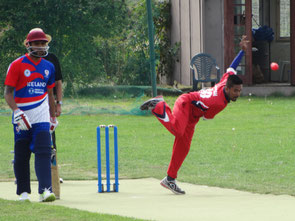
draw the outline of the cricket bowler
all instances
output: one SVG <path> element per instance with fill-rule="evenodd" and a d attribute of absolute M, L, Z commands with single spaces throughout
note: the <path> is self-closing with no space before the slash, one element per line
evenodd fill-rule
<path fill-rule="evenodd" d="M 176 182 L 177 174 L 190 149 L 192 139 L 195 127 L 201 118 L 206 119 L 213 119 L 215 115 L 222 111 L 231 101 L 235 102 L 240 95 L 242 88 L 242 81 L 236 74 L 236 70 L 247 48 L 249 42 L 245 36 L 243 36 L 240 42 L 240 46 L 241 50 L 223 76 L 218 84 L 209 89 L 205 89 L 200 91 L 183 94 L 177 98 L 172 112 L 169 106 L 164 100 L 162 96 L 155 97 L 143 103 L 140 108 L 142 110 L 150 110 L 170 133 L 172 133 L 175 137 L 171 160 L 167 172 L 167 176 L 161 181 L 161 185 L 176 194 L 185 194 L 185 191 L 178 186 Z"/>

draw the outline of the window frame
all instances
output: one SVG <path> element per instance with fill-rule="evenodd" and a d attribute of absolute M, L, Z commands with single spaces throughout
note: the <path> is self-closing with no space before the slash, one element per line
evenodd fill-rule
<path fill-rule="evenodd" d="M 281 37 L 281 33 L 280 26 L 281 28 L 280 21 L 280 1 L 282 0 L 276 0 L 276 12 L 277 16 L 276 23 L 276 41 L 281 42 L 288 42 L 290 41 L 290 37 L 289 35 L 289 37 Z M 289 12 L 290 14 L 290 20 L 291 18 L 291 12 Z M 291 35 L 291 31 L 290 29 L 290 34 Z M 291 22 L 291 21 L 292 20 L 288 21 Z M 291 5 L 289 6 L 291 7 Z M 291 10 L 291 8 L 289 9 Z M 291 27 L 289 28 L 291 29 Z"/>

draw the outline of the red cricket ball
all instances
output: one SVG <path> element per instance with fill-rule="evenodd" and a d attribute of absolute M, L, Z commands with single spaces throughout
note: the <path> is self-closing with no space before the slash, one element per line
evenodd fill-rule
<path fill-rule="evenodd" d="M 279 65 L 275 62 L 272 62 L 270 65 L 271 70 L 276 71 L 279 69 Z"/>

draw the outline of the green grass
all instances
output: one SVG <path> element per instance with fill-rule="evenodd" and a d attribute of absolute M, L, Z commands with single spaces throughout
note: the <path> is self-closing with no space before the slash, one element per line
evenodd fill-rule
<path fill-rule="evenodd" d="M 118 221 L 141 220 L 139 219 L 130 218 L 112 215 L 101 214 L 83 211 L 76 209 L 72 209 L 61 206 L 46 205 L 40 203 L 20 202 L 5 200 L 0 199 L 0 220 L 11 221 L 40 221 L 38 220 L 47 221 L 69 221 L 67 220 L 76 221 Z"/>
<path fill-rule="evenodd" d="M 214 120 L 208 121 L 201 120 L 197 125 L 190 152 L 178 174 L 178 180 L 191 183 L 249 191 L 259 193 L 266 193 L 295 195 L 295 150 L 294 146 L 295 140 L 295 116 L 294 112 L 295 102 L 294 98 L 274 97 L 263 98 L 253 97 L 243 97 L 234 103 L 230 103 L 226 109 L 216 116 Z M 154 177 L 160 179 L 164 177 L 170 160 L 174 138 L 152 115 L 144 116 L 118 115 L 103 114 L 87 115 L 64 115 L 59 118 L 60 125 L 57 130 L 58 158 L 60 166 L 60 175 L 65 179 L 97 179 L 96 144 L 96 127 L 101 124 L 114 124 L 118 126 L 119 149 L 119 162 L 120 178 L 131 178 Z M 1 115 L 0 120 L 1 139 L 0 148 L 0 174 L 1 180 L 15 179 L 10 162 L 13 156 L 9 152 L 13 147 L 13 138 L 12 127 L 10 123 L 12 117 Z M 79 101 L 80 106 L 86 104 L 95 107 L 114 105 L 113 101 L 88 99 Z M 176 97 L 166 97 L 168 104 L 172 107 Z M 123 102 L 117 101 L 118 104 L 128 104 L 132 106 L 132 99 Z M 65 110 L 71 100 L 65 100 Z M 34 174 L 33 164 L 31 174 Z"/>

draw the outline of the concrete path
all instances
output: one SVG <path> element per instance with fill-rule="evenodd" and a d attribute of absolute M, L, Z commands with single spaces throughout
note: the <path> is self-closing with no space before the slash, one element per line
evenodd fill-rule
<path fill-rule="evenodd" d="M 97 181 L 65 181 L 61 186 L 61 199 L 49 204 L 59 205 L 94 212 L 105 213 L 151 220 L 181 220 L 186 221 L 190 220 L 211 221 L 279 221 L 295 221 L 295 197 L 288 196 L 284 195 L 280 196 L 255 194 L 251 193 L 227 189 L 195 185 L 184 183 L 179 183 L 180 187 L 186 191 L 187 195 L 176 195 L 160 186 L 158 179 L 149 178 L 147 179 L 120 180 L 120 193 L 97 193 Z M 12 200 L 16 200 L 17 196 L 15 195 L 16 187 L 12 182 L 0 182 L 0 198 Z M 37 182 L 32 182 L 32 189 L 31 200 L 38 202 L 37 186 Z"/>

